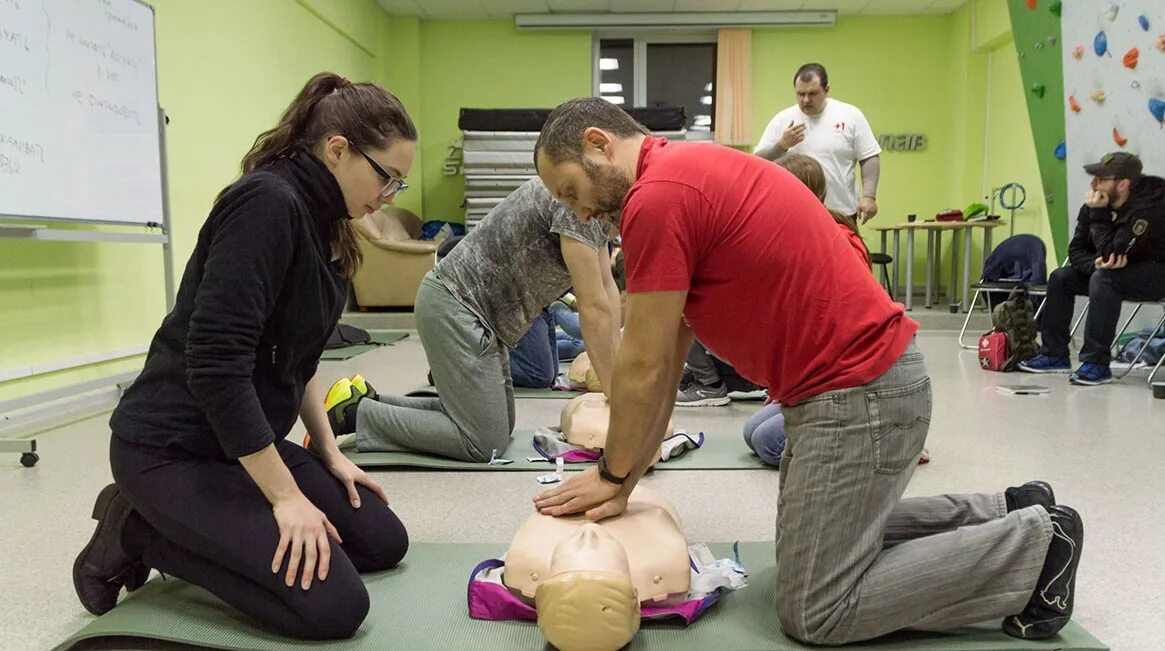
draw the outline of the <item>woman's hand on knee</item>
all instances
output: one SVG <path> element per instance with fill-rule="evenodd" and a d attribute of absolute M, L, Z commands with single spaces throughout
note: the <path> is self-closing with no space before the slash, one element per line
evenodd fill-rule
<path fill-rule="evenodd" d="M 302 589 L 307 590 L 316 576 L 322 581 L 326 580 L 330 564 L 331 551 L 329 537 L 339 543 L 343 542 L 336 529 L 328 520 L 325 514 L 313 505 L 301 492 L 294 496 L 277 502 L 272 507 L 274 516 L 279 529 L 280 539 L 272 561 L 272 573 L 279 573 L 286 556 L 285 586 L 292 587 L 299 576 Z"/>
<path fill-rule="evenodd" d="M 382 487 L 367 475 L 365 471 L 357 466 L 347 457 L 338 453 L 325 460 L 325 464 L 333 476 L 337 478 L 345 487 L 351 504 L 353 508 L 360 508 L 361 504 L 356 486 L 361 485 L 367 488 L 387 505 L 388 499 Z"/>

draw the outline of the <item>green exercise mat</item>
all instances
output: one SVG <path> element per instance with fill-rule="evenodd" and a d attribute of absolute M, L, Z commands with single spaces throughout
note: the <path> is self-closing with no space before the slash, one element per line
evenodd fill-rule
<path fill-rule="evenodd" d="M 441 470 L 496 471 L 542 471 L 553 470 L 555 464 L 544 461 L 527 461 L 528 457 L 540 457 L 533 447 L 533 431 L 519 431 L 514 433 L 510 446 L 500 457 L 512 460 L 514 463 L 493 465 L 455 460 L 420 453 L 404 452 L 359 452 L 345 449 L 345 455 L 362 468 L 394 466 L 402 466 Z M 772 469 L 749 451 L 739 434 L 722 432 L 705 435 L 705 444 L 700 448 L 686 451 L 682 456 L 655 465 L 656 470 Z M 567 469 L 585 469 L 590 463 L 567 463 Z"/>
<path fill-rule="evenodd" d="M 403 331 L 379 330 L 370 332 L 372 343 L 349 346 L 343 348 L 327 349 L 321 354 L 321 360 L 332 361 L 340 361 L 350 359 L 356 356 L 376 349 L 384 345 L 389 345 L 408 337 L 410 333 Z"/>
<path fill-rule="evenodd" d="M 527 622 L 491 622 L 471 619 L 467 614 L 466 585 L 471 570 L 481 561 L 504 553 L 505 544 L 451 544 L 413 543 L 400 569 L 364 576 L 372 605 L 368 617 L 352 639 L 331 642 L 303 641 L 280 637 L 260 629 L 250 620 L 202 589 L 175 579 L 154 579 L 56 648 L 61 651 L 82 640 L 110 636 L 148 638 L 229 650 L 334 649 L 348 651 L 399 649 L 412 651 L 453 650 L 549 649 L 535 624 Z M 772 603 L 775 581 L 773 542 L 741 543 L 741 561 L 750 573 L 750 586 L 724 596 L 688 628 L 665 622 L 646 622 L 628 648 L 634 651 L 777 650 L 808 649 L 781 634 Z M 942 634 L 911 632 L 896 634 L 844 649 L 889 649 L 969 651 L 1026 649 L 1099 650 L 1108 648 L 1072 622 L 1058 636 L 1043 642 L 1020 641 L 1003 634 L 997 621 Z M 731 554 L 729 544 L 713 544 L 713 551 L 722 558 Z"/>
<path fill-rule="evenodd" d="M 586 393 L 582 391 L 566 390 L 555 390 L 547 388 L 542 388 L 514 387 L 514 395 L 516 399 L 571 399 Z M 419 388 L 410 391 L 405 395 L 419 397 L 429 396 L 436 397 L 438 394 L 436 390 L 432 385 Z"/>

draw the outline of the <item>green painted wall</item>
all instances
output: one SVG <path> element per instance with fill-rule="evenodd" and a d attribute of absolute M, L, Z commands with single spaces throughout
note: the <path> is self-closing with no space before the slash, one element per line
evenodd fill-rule
<path fill-rule="evenodd" d="M 511 21 L 424 21 L 420 27 L 421 109 L 425 131 L 420 141 L 424 160 L 424 218 L 460 222 L 464 220 L 463 199 L 464 181 L 462 176 L 443 177 L 442 168 L 449 145 L 461 137 L 456 121 L 461 107 L 476 108 L 553 107 L 566 99 L 591 94 L 592 39 L 589 32 L 519 31 L 514 29 Z"/>
<path fill-rule="evenodd" d="M 309 76 L 321 70 L 331 70 L 355 79 L 388 82 L 393 70 L 382 61 L 391 20 L 372 0 L 156 0 L 160 102 L 172 118 L 168 131 L 169 177 L 177 271 L 180 275 L 215 194 L 237 176 L 239 162 L 256 135 L 272 125 Z M 0 305 L 0 368 L 10 368 L 148 343 L 164 312 L 164 295 L 160 252 L 144 245 L 27 243 L 0 240 Z M 0 384 L 0 400 L 139 367 L 141 358 Z"/>
<path fill-rule="evenodd" d="M 1068 220 L 1067 174 L 1065 162 L 1055 158 L 1054 149 L 1065 138 L 1064 89 L 1060 17 L 1050 10 L 1053 2 L 1039 2 L 1034 10 L 1029 9 L 1025 0 L 1009 0 L 1008 4 L 1020 63 L 1036 157 L 1042 181 L 1042 196 L 1035 196 L 1036 200 L 1044 200 L 1051 225 L 1051 231 L 1058 255 L 1062 256 L 1067 254 Z M 1031 91 L 1031 87 L 1037 84 L 1045 87 L 1042 97 Z"/>

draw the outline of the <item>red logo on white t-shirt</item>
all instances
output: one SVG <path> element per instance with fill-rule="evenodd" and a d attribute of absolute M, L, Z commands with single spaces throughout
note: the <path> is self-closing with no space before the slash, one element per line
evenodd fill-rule
<path fill-rule="evenodd" d="M 846 123 L 843 121 L 835 124 L 835 130 L 840 132 L 845 130 Z"/>

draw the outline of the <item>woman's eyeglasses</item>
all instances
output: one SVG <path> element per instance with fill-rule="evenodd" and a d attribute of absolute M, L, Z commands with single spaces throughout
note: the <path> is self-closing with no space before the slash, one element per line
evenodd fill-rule
<path fill-rule="evenodd" d="M 405 181 L 390 174 L 380 165 L 349 139 L 349 145 L 355 150 L 362 155 L 372 168 L 381 178 L 386 180 L 385 184 L 381 189 L 378 196 L 384 199 L 389 199 L 398 194 L 405 192 L 410 187 Z"/>

